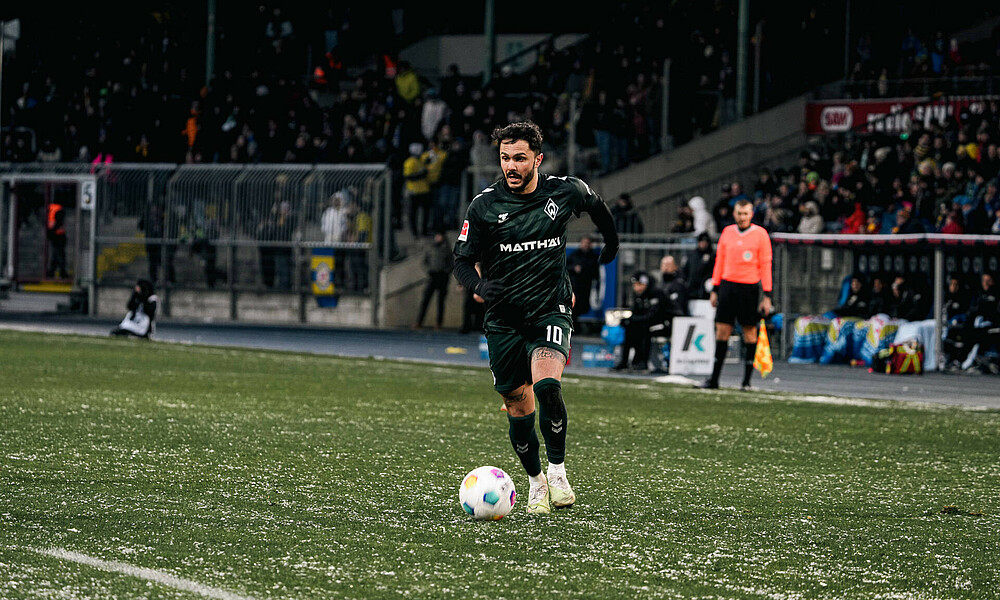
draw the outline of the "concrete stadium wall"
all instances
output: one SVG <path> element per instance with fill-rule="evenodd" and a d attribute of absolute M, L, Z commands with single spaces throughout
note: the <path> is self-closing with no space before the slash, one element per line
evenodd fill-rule
<path fill-rule="evenodd" d="M 628 192 L 643 219 L 647 233 L 668 233 L 681 202 L 699 194 L 711 206 L 718 197 L 721 184 L 738 179 L 749 188 L 762 167 L 790 167 L 789 161 L 797 161 L 798 153 L 807 146 L 808 139 L 804 132 L 806 97 L 801 96 L 774 108 L 717 131 L 590 183 L 611 206 L 619 193 Z M 573 236 L 593 229 L 587 218 L 574 222 Z"/>
<path fill-rule="evenodd" d="M 463 76 L 482 75 L 487 41 L 485 35 L 467 35 L 448 35 L 428 37 L 402 50 L 399 58 L 409 61 L 418 73 L 434 81 L 446 72 L 448 65 L 456 64 Z M 548 34 L 501 34 L 496 36 L 496 62 L 501 62 L 528 48 L 548 38 Z M 554 39 L 554 47 L 559 50 L 577 43 L 588 35 L 585 34 L 566 34 Z M 535 56 L 529 53 L 511 68 L 519 72 L 535 64 Z"/>
<path fill-rule="evenodd" d="M 373 303 L 370 298 L 362 296 L 341 296 L 336 308 L 323 308 L 318 306 L 312 297 L 286 293 L 264 292 L 236 292 L 232 296 L 228 290 L 175 290 L 159 294 L 162 305 L 158 320 L 172 320 L 194 322 L 232 322 L 232 306 L 235 301 L 236 318 L 239 322 L 265 324 L 312 325 L 338 327 L 371 327 L 374 322 Z M 98 287 L 97 292 L 96 306 L 98 316 L 124 317 L 131 288 L 121 287 Z"/>
<path fill-rule="evenodd" d="M 383 269 L 380 280 L 380 288 L 383 292 L 383 301 L 379 309 L 379 323 L 384 327 L 408 327 L 415 323 L 418 314 L 423 291 L 427 281 L 426 271 L 423 262 L 422 254 L 418 253 L 400 262 L 392 264 Z M 443 327 L 449 329 L 457 329 L 461 326 L 464 294 L 457 289 L 457 281 L 452 277 L 450 282 L 446 299 Z M 427 309 L 423 325 L 431 327 L 435 326 L 436 314 L 436 297 Z"/>

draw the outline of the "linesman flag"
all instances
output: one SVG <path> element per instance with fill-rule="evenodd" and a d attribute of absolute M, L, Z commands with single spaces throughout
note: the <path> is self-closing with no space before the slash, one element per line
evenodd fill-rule
<path fill-rule="evenodd" d="M 760 372 L 762 378 L 767 376 L 773 369 L 773 362 L 766 327 L 765 320 L 761 319 L 758 329 L 758 333 L 756 349 L 753 363 L 753 367 Z"/>

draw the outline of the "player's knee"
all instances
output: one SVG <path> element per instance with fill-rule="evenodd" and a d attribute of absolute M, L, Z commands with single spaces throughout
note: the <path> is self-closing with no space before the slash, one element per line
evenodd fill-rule
<path fill-rule="evenodd" d="M 533 388 L 537 403 L 546 414 L 553 417 L 557 417 L 565 414 L 565 406 L 561 391 L 561 383 L 558 379 L 552 378 L 545 378 L 534 383 Z"/>
<path fill-rule="evenodd" d="M 508 411 L 508 414 L 514 416 L 524 416 L 534 411 L 530 389 L 528 383 L 512 390 L 499 392 L 503 399 L 504 404 Z"/>

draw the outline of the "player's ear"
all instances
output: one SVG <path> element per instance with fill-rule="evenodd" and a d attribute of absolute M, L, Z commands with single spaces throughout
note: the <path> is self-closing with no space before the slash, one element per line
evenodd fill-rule
<path fill-rule="evenodd" d="M 542 162 L 544 155 L 544 154 L 540 152 L 536 157 L 534 167 L 538 168 Z"/>

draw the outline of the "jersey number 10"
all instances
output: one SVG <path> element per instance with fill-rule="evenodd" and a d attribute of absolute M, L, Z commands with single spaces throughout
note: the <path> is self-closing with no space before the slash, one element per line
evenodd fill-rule
<path fill-rule="evenodd" d="M 546 341 L 562 346 L 563 344 L 563 328 L 555 325 L 546 325 Z M 566 346 L 570 345 L 571 332 L 566 332 Z"/>

